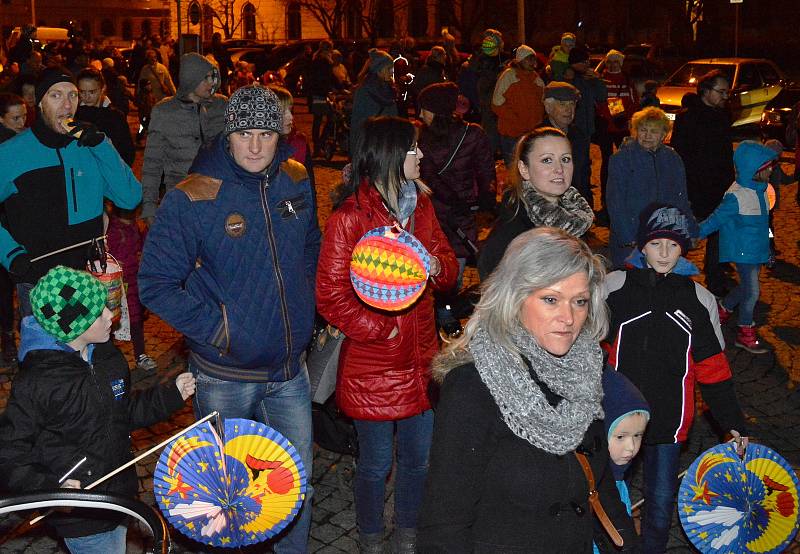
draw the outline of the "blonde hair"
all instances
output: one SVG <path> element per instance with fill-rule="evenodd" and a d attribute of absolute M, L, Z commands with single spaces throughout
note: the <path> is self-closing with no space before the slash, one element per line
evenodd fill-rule
<path fill-rule="evenodd" d="M 653 106 L 649 106 L 637 112 L 632 116 L 631 125 L 631 135 L 633 138 L 637 138 L 638 128 L 641 124 L 650 123 L 660 124 L 663 128 L 666 134 L 671 130 L 671 122 L 663 110 Z"/>

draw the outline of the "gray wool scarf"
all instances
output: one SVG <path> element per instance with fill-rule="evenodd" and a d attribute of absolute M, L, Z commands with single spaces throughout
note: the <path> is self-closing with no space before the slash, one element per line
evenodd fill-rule
<path fill-rule="evenodd" d="M 498 406 L 504 422 L 514 434 L 537 448 L 553 454 L 561 455 L 573 450 L 579 445 L 592 421 L 603 417 L 601 379 L 603 364 L 602 352 L 598 343 L 584 332 L 580 334 L 567 354 L 561 357 L 554 356 L 539 346 L 527 330 L 519 326 L 511 332 L 511 341 L 530 364 L 538 378 L 554 393 L 563 398 L 556 407 L 551 406 L 524 363 L 507 348 L 495 343 L 483 327 L 478 327 L 469 344 L 469 350 L 473 356 L 478 373 Z"/>
<path fill-rule="evenodd" d="M 579 237 L 586 233 L 592 225 L 594 218 L 594 214 L 588 203 L 575 188 L 571 186 L 561 195 L 556 203 L 552 203 L 541 195 L 528 180 L 522 182 L 522 191 L 528 216 L 536 228 L 546 226 L 559 228 L 574 236 Z"/>

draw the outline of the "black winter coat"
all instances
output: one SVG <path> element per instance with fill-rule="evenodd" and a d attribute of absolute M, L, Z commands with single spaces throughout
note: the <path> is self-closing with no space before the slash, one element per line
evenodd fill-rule
<path fill-rule="evenodd" d="M 496 177 L 493 154 L 486 134 L 480 126 L 475 124 L 465 124 L 454 129 L 445 143 L 433 143 L 429 131 L 423 130 L 420 136 L 419 146 L 424 155 L 420 163 L 421 178 L 433 192 L 432 199 L 437 218 L 458 258 L 465 258 L 475 254 L 457 232 L 459 228 L 473 244 L 477 244 L 477 225 L 472 211 L 479 206 L 492 207 L 495 202 L 494 182 Z M 445 171 L 441 172 L 454 154 L 452 161 Z"/>
<path fill-rule="evenodd" d="M 705 105 L 696 94 L 690 93 L 686 99 L 687 108 L 677 114 L 672 133 L 670 144 L 682 158 L 686 172 L 687 191 L 694 215 L 698 221 L 707 218 L 720 203 L 725 192 L 731 185 L 735 178 L 733 159 L 732 134 L 730 119 L 726 111 Z"/>
<path fill-rule="evenodd" d="M 437 553 L 467 554 L 472 553 L 580 554 L 592 552 L 593 539 L 605 552 L 607 543 L 603 530 L 588 509 L 588 486 L 586 478 L 574 454 L 554 455 L 539 449 L 513 434 L 504 422 L 496 404 L 472 363 L 452 369 L 444 380 L 437 409 L 425 493 L 418 523 L 418 552 L 422 554 Z M 620 499 L 613 476 L 607 469 L 609 462 L 608 449 L 602 421 L 596 420 L 590 426 L 580 447 L 587 451 L 604 509 L 624 539 L 626 552 L 636 551 L 638 544 L 632 521 Z M 560 398 L 543 389 L 551 402 Z"/>
<path fill-rule="evenodd" d="M 17 492 L 59 489 L 58 480 L 84 456 L 88 459 L 68 478 L 80 480 L 82 488 L 132 459 L 130 433 L 134 429 L 151 425 L 165 419 L 184 404 L 177 387 L 171 383 L 132 394 L 129 369 L 121 352 L 110 341 L 96 346 L 90 365 L 78 353 L 59 350 L 33 350 L 25 356 L 13 385 L 9 402 L 0 422 L 0 488 Z M 115 512 L 92 510 L 74 510 L 69 514 L 56 513 L 47 518 L 61 537 L 78 537 L 108 531 L 119 525 L 123 518 Z M 133 497 L 137 494 L 136 470 L 133 466 L 95 488 Z"/>

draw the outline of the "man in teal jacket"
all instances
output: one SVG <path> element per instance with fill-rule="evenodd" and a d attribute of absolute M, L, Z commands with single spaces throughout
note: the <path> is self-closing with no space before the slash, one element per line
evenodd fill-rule
<path fill-rule="evenodd" d="M 0 229 L 0 263 L 9 270 L 16 282 L 22 315 L 30 315 L 28 293 L 37 280 L 53 267 L 61 265 L 84 270 L 87 260 L 87 246 L 68 248 L 103 235 L 103 200 L 105 196 L 123 209 L 134 209 L 141 200 L 141 185 L 112 145 L 94 125 L 73 121 L 79 100 L 78 90 L 70 74 L 56 68 L 45 71 L 36 87 L 36 102 L 38 114 L 33 127 L 0 145 L 0 199 L 7 215 Z M 37 262 L 31 260 L 66 248 L 63 252 L 46 256 Z"/>

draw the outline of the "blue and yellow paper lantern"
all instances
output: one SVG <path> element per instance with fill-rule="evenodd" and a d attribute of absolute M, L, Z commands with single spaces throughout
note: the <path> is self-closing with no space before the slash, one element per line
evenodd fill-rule
<path fill-rule="evenodd" d="M 409 233 L 396 227 L 385 226 L 370 230 L 359 240 L 353 250 L 350 269 L 351 282 L 358 297 L 370 306 L 386 311 L 398 311 L 410 307 L 424 292 L 430 269 L 430 255 L 418 239 Z"/>

